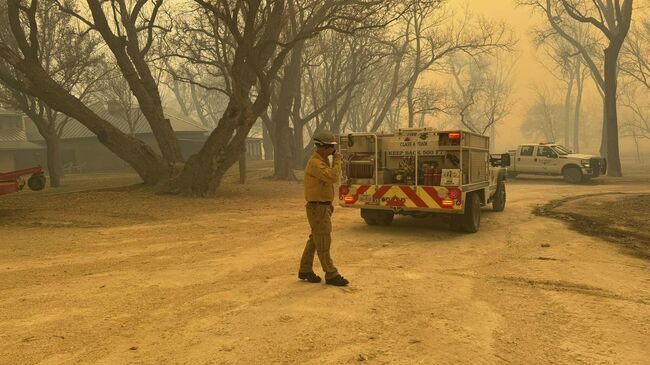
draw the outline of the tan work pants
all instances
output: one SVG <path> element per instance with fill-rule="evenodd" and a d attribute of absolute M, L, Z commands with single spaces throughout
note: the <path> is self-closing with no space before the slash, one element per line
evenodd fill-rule
<path fill-rule="evenodd" d="M 307 216 L 311 229 L 311 233 L 307 242 L 301 259 L 300 268 L 300 272 L 309 272 L 313 271 L 314 252 L 317 254 L 326 278 L 329 279 L 337 276 L 338 272 L 334 264 L 330 254 L 331 238 L 331 218 L 332 210 L 330 206 L 318 204 L 306 204 L 306 210 Z"/>

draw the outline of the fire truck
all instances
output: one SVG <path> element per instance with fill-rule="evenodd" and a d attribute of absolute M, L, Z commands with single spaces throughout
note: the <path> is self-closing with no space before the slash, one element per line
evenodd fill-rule
<path fill-rule="evenodd" d="M 390 225 L 396 214 L 423 218 L 431 216 L 446 216 L 453 229 L 473 233 L 479 231 L 481 208 L 491 203 L 493 211 L 503 211 L 506 203 L 506 168 L 511 163 L 509 154 L 493 155 L 489 154 L 489 137 L 466 131 L 438 131 L 430 129 L 401 129 L 393 133 L 355 133 L 338 137 L 343 161 L 343 176 L 339 191 L 339 206 L 360 209 L 361 216 L 368 225 Z"/>

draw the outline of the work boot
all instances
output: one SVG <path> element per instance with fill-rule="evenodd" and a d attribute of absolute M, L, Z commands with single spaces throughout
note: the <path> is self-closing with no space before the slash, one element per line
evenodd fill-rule
<path fill-rule="evenodd" d="M 340 275 L 338 275 L 334 277 L 329 279 L 326 279 L 326 284 L 330 285 L 339 286 L 346 286 L 349 282 L 349 281 Z"/>
<path fill-rule="evenodd" d="M 313 272 L 309 272 L 303 273 L 304 272 L 299 272 L 298 277 L 302 280 L 306 280 L 311 283 L 319 283 L 321 280 L 321 278 L 312 271 Z"/>

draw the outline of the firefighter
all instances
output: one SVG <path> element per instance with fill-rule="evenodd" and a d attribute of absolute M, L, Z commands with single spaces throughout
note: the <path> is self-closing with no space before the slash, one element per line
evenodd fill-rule
<path fill-rule="evenodd" d="M 300 262 L 299 279 L 308 281 L 312 283 L 319 283 L 322 279 L 313 272 L 314 253 L 317 252 L 325 277 L 326 284 L 337 286 L 345 286 L 350 282 L 339 274 L 330 255 L 332 225 L 331 224 L 331 216 L 333 212 L 334 186 L 340 179 L 341 171 L 341 156 L 336 150 L 337 143 L 333 133 L 326 131 L 320 131 L 315 134 L 313 138 L 316 149 L 306 165 L 304 180 L 307 218 L 311 229 L 311 233 L 307 242 Z M 328 159 L 332 155 L 332 165 Z"/>

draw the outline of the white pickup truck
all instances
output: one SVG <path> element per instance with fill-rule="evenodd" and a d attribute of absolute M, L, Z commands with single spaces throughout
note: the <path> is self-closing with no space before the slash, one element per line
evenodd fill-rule
<path fill-rule="evenodd" d="M 598 176 L 605 173 L 607 168 L 606 160 L 598 156 L 585 154 L 576 154 L 561 145 L 552 143 L 542 143 L 538 144 L 527 144 L 521 145 L 515 150 L 508 151 L 511 156 L 511 165 L 508 169 L 508 177 L 515 177 L 519 174 L 534 174 L 541 175 L 562 176 L 566 182 L 573 183 L 579 183 Z"/>

